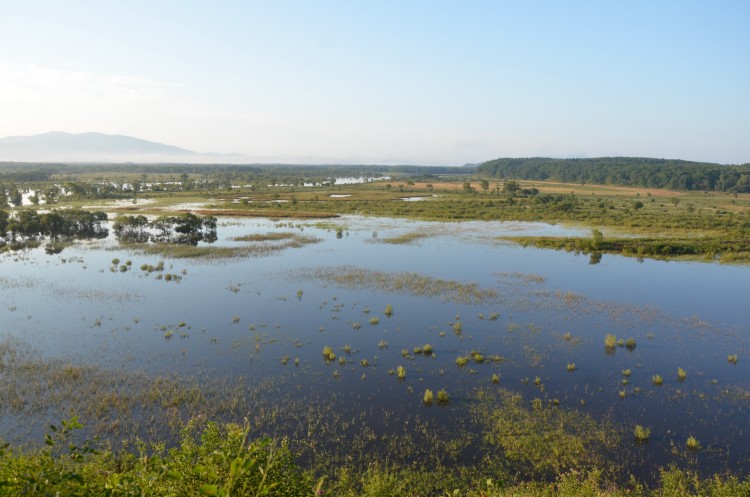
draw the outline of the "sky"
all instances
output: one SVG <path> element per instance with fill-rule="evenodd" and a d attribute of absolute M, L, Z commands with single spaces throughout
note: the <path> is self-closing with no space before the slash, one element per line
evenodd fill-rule
<path fill-rule="evenodd" d="M 729 163 L 750 163 L 750 1 L 634 0 L 623 1 L 559 0 L 431 0 L 268 0 L 264 1 L 196 0 L 0 0 L 0 136 L 37 134 L 51 131 L 119 133 L 202 152 L 239 153 L 251 159 L 282 162 L 459 165 L 504 157 L 569 157 L 638 156 Z"/>

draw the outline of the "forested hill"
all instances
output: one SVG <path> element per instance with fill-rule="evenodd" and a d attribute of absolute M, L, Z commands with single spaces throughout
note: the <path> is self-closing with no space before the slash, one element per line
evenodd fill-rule
<path fill-rule="evenodd" d="M 522 158 L 501 158 L 482 163 L 477 169 L 478 173 L 489 176 L 511 179 L 548 180 L 575 183 L 607 184 L 683 190 L 696 190 L 730 192 L 750 192 L 750 164 L 735 166 L 677 160 L 622 157 L 606 157 L 585 159 Z"/>

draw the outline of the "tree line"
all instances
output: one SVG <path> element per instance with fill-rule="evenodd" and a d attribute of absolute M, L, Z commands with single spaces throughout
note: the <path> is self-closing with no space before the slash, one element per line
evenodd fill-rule
<path fill-rule="evenodd" d="M 175 216 L 164 215 L 158 217 L 151 221 L 143 215 L 130 216 L 126 215 L 118 215 L 113 222 L 113 230 L 119 241 L 129 243 L 145 243 L 149 241 L 157 243 L 174 243 L 194 245 L 201 241 L 211 244 L 217 240 L 217 219 L 212 216 L 199 217 L 191 213 L 183 213 Z"/>
<path fill-rule="evenodd" d="M 477 169 L 478 174 L 506 179 L 547 181 L 545 180 L 585 184 L 606 184 L 679 190 L 690 190 L 738 193 L 750 193 L 750 164 L 734 165 L 726 165 L 678 160 L 624 157 L 605 157 L 586 159 L 518 158 L 501 158 L 482 163 Z"/>
<path fill-rule="evenodd" d="M 78 209 L 57 209 L 42 213 L 29 209 L 15 211 L 11 214 L 4 210 L 0 210 L 0 245 L 8 242 L 15 243 L 20 240 L 24 241 L 33 240 L 47 236 L 54 240 L 61 238 L 102 238 L 108 236 L 107 214 L 103 212 L 94 212 Z"/>

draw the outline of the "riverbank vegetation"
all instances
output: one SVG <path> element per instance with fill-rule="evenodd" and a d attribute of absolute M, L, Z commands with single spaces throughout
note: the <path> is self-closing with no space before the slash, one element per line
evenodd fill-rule
<path fill-rule="evenodd" d="M 717 261 L 724 263 L 750 263 L 750 235 L 737 234 L 733 237 L 708 236 L 699 238 L 643 237 L 604 237 L 600 231 L 594 229 L 591 237 L 525 237 L 503 238 L 501 240 L 509 240 L 524 246 L 531 246 L 539 248 L 559 249 L 590 254 L 592 263 L 598 263 L 603 253 L 616 254 L 633 257 L 671 260 L 675 259 Z"/>
<path fill-rule="evenodd" d="M 383 497 L 446 495 L 458 497 L 579 497 L 583 496 L 612 497 L 734 497 L 750 495 L 750 481 L 730 476 L 701 477 L 697 473 L 673 468 L 660 469 L 655 485 L 647 486 L 633 480 L 621 485 L 612 484 L 605 471 L 597 468 L 582 470 L 568 468 L 581 454 L 569 453 L 556 476 L 548 481 L 524 481 L 492 466 L 489 460 L 482 471 L 460 474 L 445 468 L 427 470 L 413 467 L 374 463 L 360 471 L 344 466 L 335 474 L 320 477 L 297 466 L 286 443 L 266 438 L 248 439 L 249 426 L 192 421 L 182 429 L 179 443 L 168 450 L 163 442 L 153 441 L 149 444 L 133 440 L 134 449 L 114 451 L 90 441 L 80 442 L 74 434 L 81 426 L 76 417 L 49 428 L 43 449 L 21 451 L 4 445 L 0 450 L 0 496 L 7 496 L 166 496 L 302 496 Z M 532 422 L 536 427 L 541 421 L 545 430 L 558 429 L 541 418 Z M 562 443 L 566 449 L 578 442 L 563 438 L 553 443 Z M 520 443 L 539 441 L 544 432 L 527 441 L 521 436 Z M 532 452 L 548 458 L 553 454 L 542 455 L 544 444 Z"/>

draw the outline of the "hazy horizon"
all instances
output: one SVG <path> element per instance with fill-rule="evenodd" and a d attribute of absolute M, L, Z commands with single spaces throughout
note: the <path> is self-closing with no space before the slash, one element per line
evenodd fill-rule
<path fill-rule="evenodd" d="M 750 4 L 738 0 L 708 3 L 684 1 L 610 3 L 534 1 L 528 2 L 374 2 L 370 3 L 281 1 L 273 3 L 222 1 L 206 4 L 195 2 L 62 3 L 49 0 L 33 0 L 5 5 L 0 23 L 0 136 L 27 136 L 54 131 L 126 135 L 202 153 L 237 154 L 250 158 L 315 163 L 460 165 L 505 157 L 562 157 L 636 156 L 737 164 L 750 162 L 750 148 L 745 121 L 750 112 L 750 98 L 746 89 L 750 74 L 746 58 L 750 35 L 744 24 L 750 15 Z"/>

